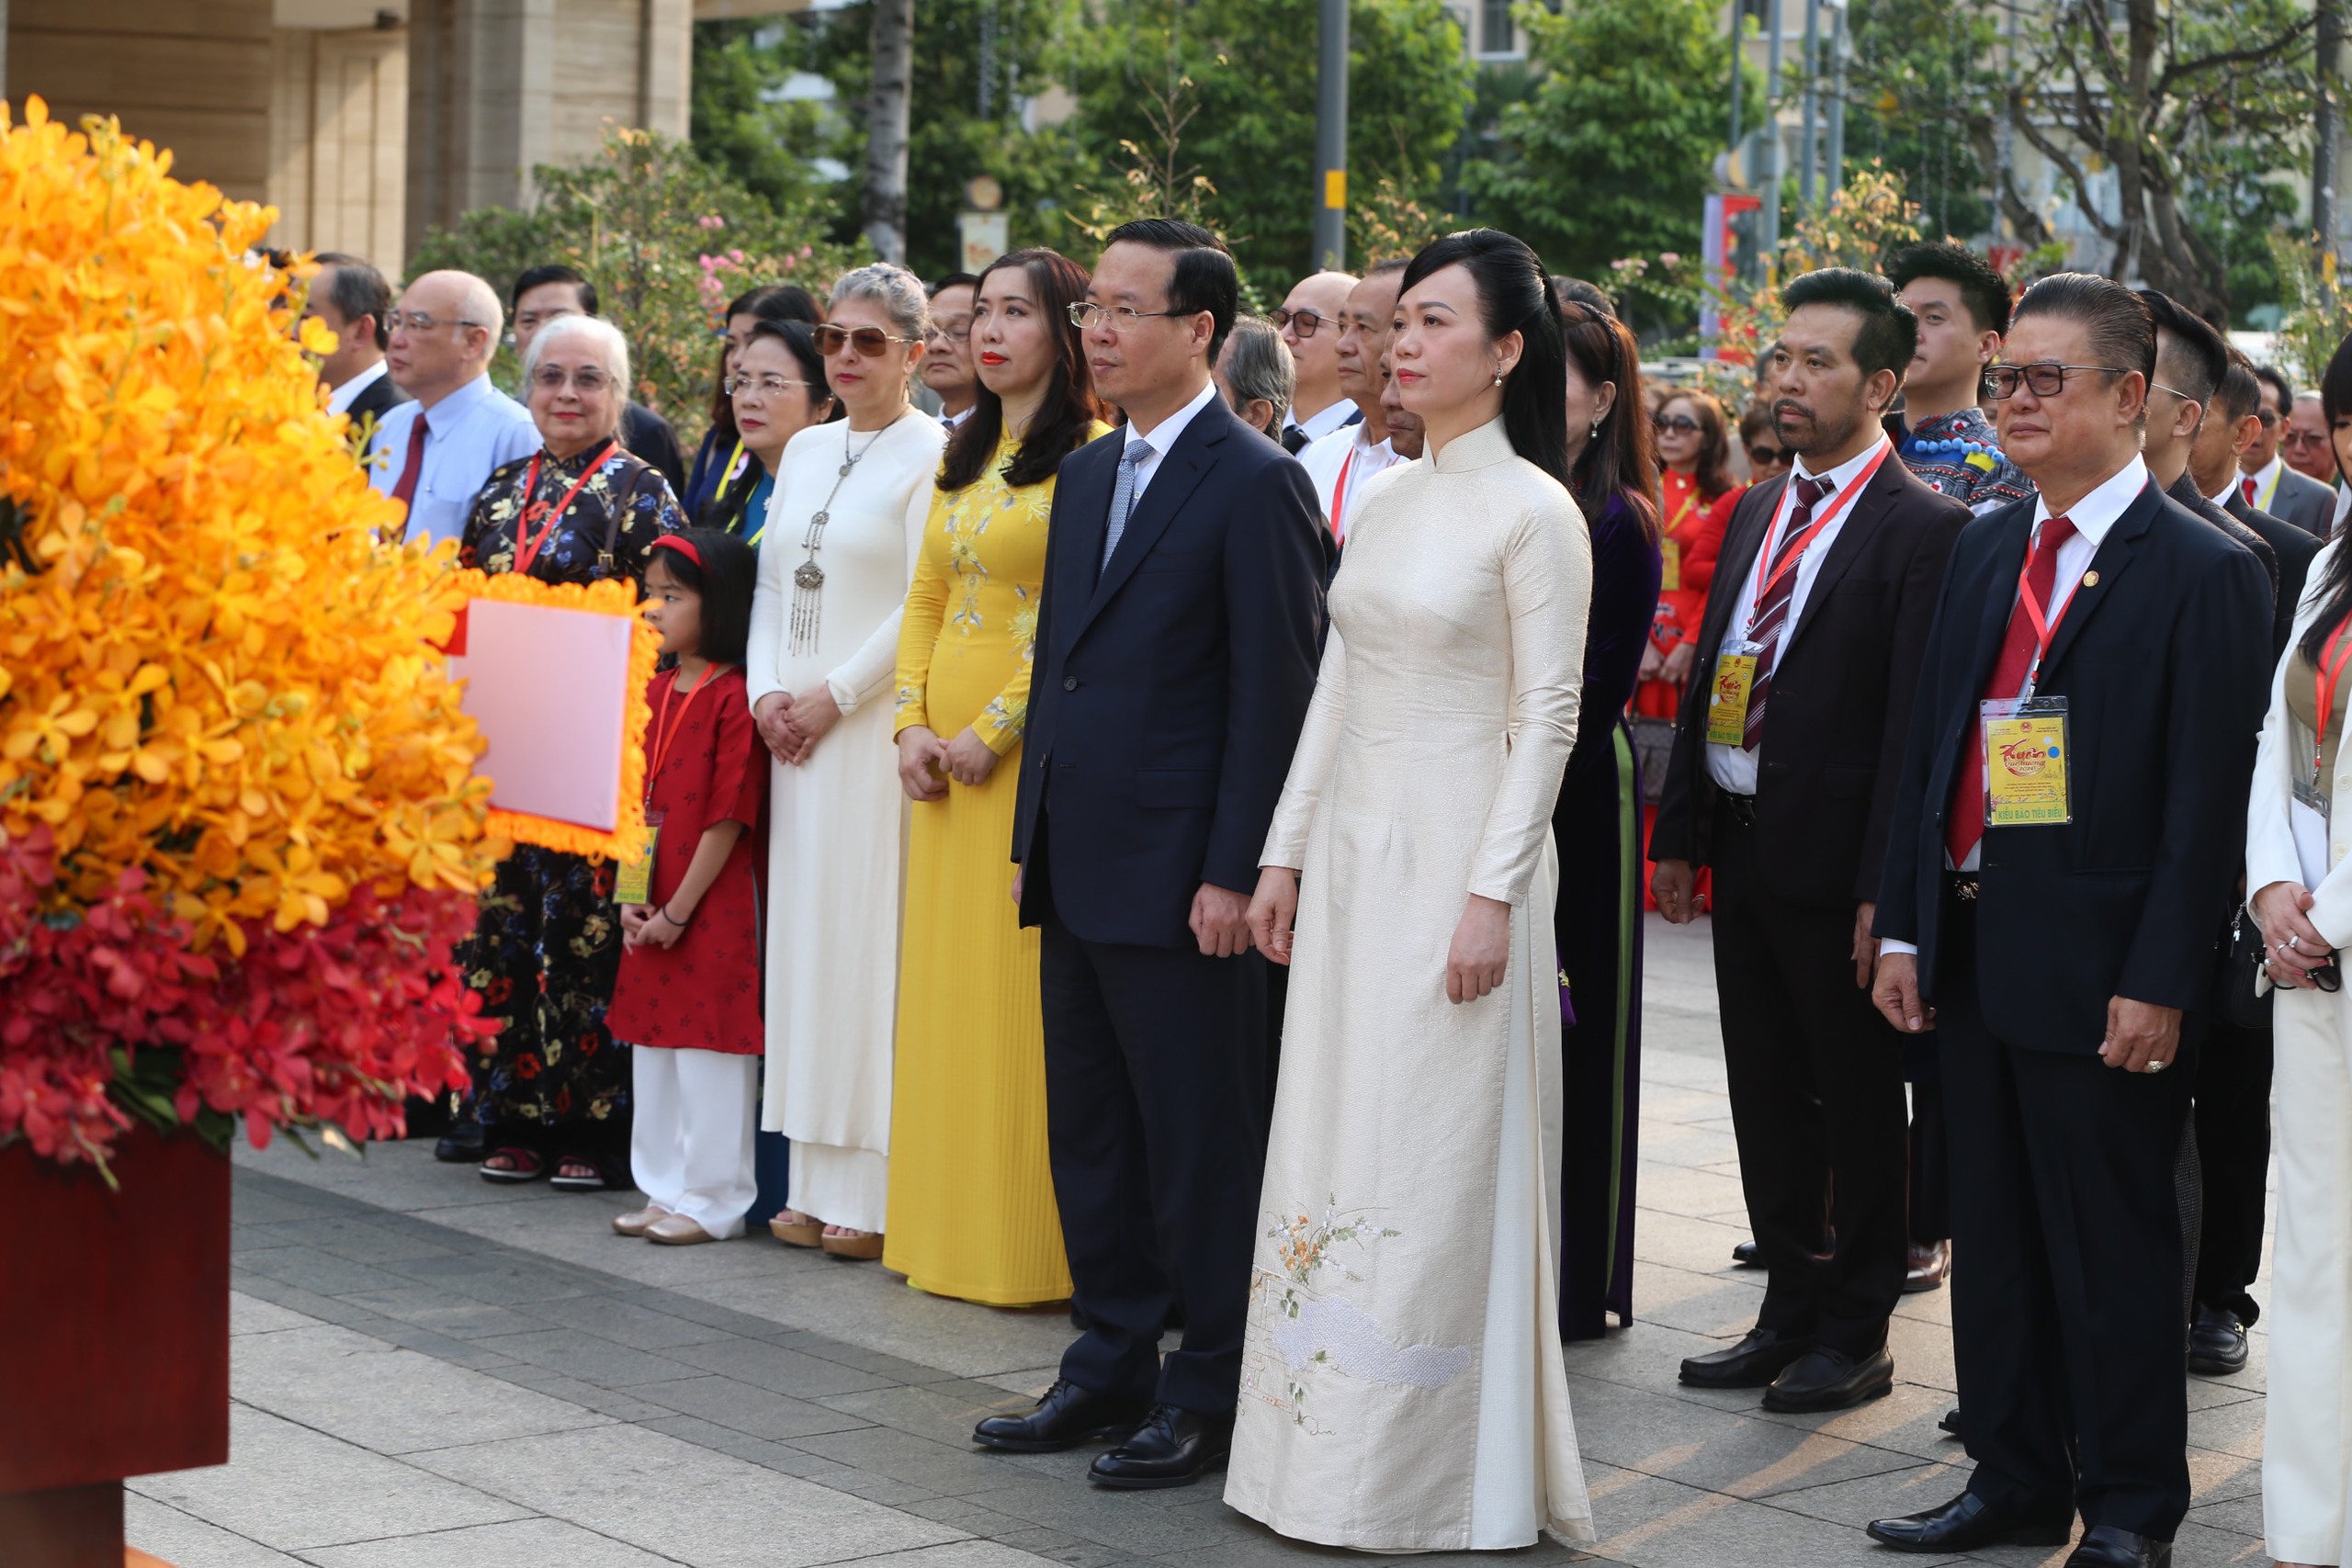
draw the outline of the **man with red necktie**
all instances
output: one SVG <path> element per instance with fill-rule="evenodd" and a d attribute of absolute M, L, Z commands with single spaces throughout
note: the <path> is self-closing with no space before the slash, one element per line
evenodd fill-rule
<path fill-rule="evenodd" d="M 1913 692 L 1946 560 L 1971 513 L 1961 502 L 1938 495 L 1904 466 L 1881 423 L 1916 353 L 1917 321 L 1883 277 L 1833 267 L 1794 278 L 1782 292 L 1788 316 L 1763 378 L 1779 439 L 1796 455 L 1791 475 L 1750 488 L 1731 517 L 1695 641 L 1696 656 L 1650 845 L 1657 907 L 1670 922 L 1690 920 L 1697 866 L 1713 871 L 1713 944 L 1743 1191 L 1768 1281 L 1755 1327 L 1734 1345 L 1684 1360 L 1680 1382 L 1705 1388 L 1760 1388 L 1768 1410 L 1816 1411 L 1848 1407 L 1890 1393 L 1894 1371 L 1886 1333 L 1906 1276 L 1905 1054 L 1868 998 L 1869 918 L 1878 885 Z"/>
<path fill-rule="evenodd" d="M 2256 558 L 2163 495 L 2140 454 L 2157 341 L 2147 306 L 2120 284 L 2078 273 L 2041 280 L 2018 302 L 2003 362 L 1987 371 L 2004 450 L 2036 482 L 2038 496 L 1982 518 L 1956 547 L 1922 669 L 1874 926 L 1881 943 L 1872 998 L 1897 1031 L 1938 1033 L 1949 1123 L 1955 1252 L 1953 1333 L 1964 1442 L 1975 1467 L 1966 1492 L 1943 1506 L 1870 1525 L 1871 1537 L 1899 1550 L 1951 1556 L 2002 1543 L 2064 1544 L 2078 1512 L 2086 1528 L 2067 1568 L 2164 1568 L 2189 1500 L 2183 1359 L 2183 1249 L 2174 1172 L 2193 1087 L 2195 1035 L 2181 1021 L 2210 997 L 2214 945 L 2232 902 L 2254 749 L 2267 698 L 2269 587 Z"/>

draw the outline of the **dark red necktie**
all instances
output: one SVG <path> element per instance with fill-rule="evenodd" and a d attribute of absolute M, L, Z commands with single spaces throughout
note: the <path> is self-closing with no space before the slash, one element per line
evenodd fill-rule
<path fill-rule="evenodd" d="M 413 495 L 421 476 L 421 465 L 429 431 L 424 414 L 420 412 L 412 426 L 402 469 L 390 494 L 405 507 L 412 506 Z M 402 536 L 406 531 L 405 516 L 402 526 Z"/>
<path fill-rule="evenodd" d="M 2247 477 L 2242 480 L 2242 493 L 2245 503 L 2250 508 L 2255 504 L 2257 489 L 2257 480 L 2252 477 Z"/>
<path fill-rule="evenodd" d="M 1800 475 L 1792 479 L 1794 503 L 1768 572 L 1765 594 L 1757 606 L 1748 638 L 1760 648 L 1743 732 L 1742 750 L 1754 750 L 1760 743 L 1763 716 L 1783 626 L 1788 619 L 1797 574 L 1792 558 L 1800 553 L 1815 507 L 1832 491 L 1826 479 Z"/>
<path fill-rule="evenodd" d="M 1985 806 L 1982 719 L 1972 719 L 1947 823 L 1947 848 L 1953 868 L 1961 868 L 1984 834 Z M 2023 611 L 2021 600 L 2013 605 L 1999 659 L 1981 695 L 1987 700 L 2005 700 L 2018 695 L 2034 661 L 2039 641 L 2031 620 Z M 2068 518 L 2053 516 L 2042 525 L 2027 573 L 2027 584 L 2052 627 L 2062 609 L 2052 602 L 2059 547 L 2077 531 Z"/>

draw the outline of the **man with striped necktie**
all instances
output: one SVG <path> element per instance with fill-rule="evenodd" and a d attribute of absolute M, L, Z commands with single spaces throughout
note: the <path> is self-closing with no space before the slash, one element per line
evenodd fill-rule
<path fill-rule="evenodd" d="M 1916 478 L 1896 456 L 1881 423 L 1916 352 L 1917 320 L 1882 277 L 1837 267 L 1795 278 L 1782 293 L 1788 316 L 1764 386 L 1781 442 L 1796 455 L 1791 475 L 1750 489 L 1731 518 L 1708 601 L 1651 844 L 1656 897 L 1668 920 L 1689 921 L 1696 866 L 1713 868 L 1715 964 L 1742 1186 L 1769 1281 L 1755 1329 L 1732 1348 L 1684 1360 L 1681 1381 L 1699 1387 L 1762 1387 L 1769 1410 L 1842 1409 L 1891 1391 L 1887 1325 L 1908 1269 L 1903 1043 L 1871 1008 L 1869 931 L 1914 685 L 1949 553 L 1971 513 Z"/>

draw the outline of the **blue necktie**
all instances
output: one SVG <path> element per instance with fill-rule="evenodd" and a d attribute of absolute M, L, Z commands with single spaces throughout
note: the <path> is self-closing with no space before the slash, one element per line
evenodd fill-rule
<path fill-rule="evenodd" d="M 1153 449 L 1148 442 L 1136 439 L 1125 446 L 1108 515 L 1105 541 L 1101 566 L 1105 569 L 1122 536 L 1133 506 L 1138 468 L 1145 459 L 1152 455 Z"/>

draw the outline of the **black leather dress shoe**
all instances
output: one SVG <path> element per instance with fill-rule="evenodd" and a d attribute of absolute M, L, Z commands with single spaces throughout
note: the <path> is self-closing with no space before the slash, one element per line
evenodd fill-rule
<path fill-rule="evenodd" d="M 1142 1427 L 1127 1440 L 1092 1461 L 1089 1479 L 1102 1486 L 1122 1489 L 1159 1489 L 1190 1485 L 1210 1470 L 1223 1468 L 1230 1455 L 1234 1413 L 1204 1414 L 1163 1404 L 1153 1407 Z"/>
<path fill-rule="evenodd" d="M 982 1446 L 1012 1452 L 1059 1452 L 1100 1438 L 1124 1438 L 1136 1430 L 1148 1414 L 1148 1400 L 1136 1396 L 1117 1397 L 1092 1393 L 1066 1379 L 1057 1379 L 1036 1406 L 1025 1415 L 992 1416 L 983 1420 L 975 1427 L 974 1441 Z"/>
<path fill-rule="evenodd" d="M 1757 1328 L 1727 1349 L 1685 1359 L 1680 1365 L 1679 1381 L 1686 1385 L 1713 1388 L 1746 1388 L 1769 1386 L 1781 1371 L 1813 1348 L 1811 1337 L 1785 1337 L 1773 1331 Z"/>
<path fill-rule="evenodd" d="M 2228 1309 L 2208 1306 L 2199 1303 L 2189 1332 L 2188 1365 L 2190 1371 L 2206 1376 L 2227 1376 L 2242 1371 L 2247 1362 L 2248 1349 L 2245 1326 L 2235 1313 Z"/>
<path fill-rule="evenodd" d="M 2172 1542 L 2156 1540 L 2116 1527 L 2098 1526 L 2086 1531 L 2066 1561 L 2066 1568 L 2169 1568 L 2173 1554 Z"/>
<path fill-rule="evenodd" d="M 1768 1387 L 1762 1398 L 1763 1408 L 1781 1414 L 1844 1410 L 1890 1393 L 1894 1368 L 1890 1353 L 1884 1348 L 1860 1360 L 1828 1347 L 1816 1347 L 1789 1365 Z"/>
<path fill-rule="evenodd" d="M 1755 1240 L 1749 1239 L 1736 1245 L 1732 1251 L 1732 1257 L 1735 1266 L 1744 1268 L 1762 1267 L 1759 1247 Z"/>
<path fill-rule="evenodd" d="M 1877 1541 L 1899 1551 L 1921 1553 L 1960 1554 L 1990 1546 L 2012 1543 L 2041 1546 L 2064 1544 L 2071 1535 L 2072 1513 L 2036 1517 L 2017 1515 L 1988 1504 L 1973 1493 L 1964 1493 L 1943 1506 L 1910 1516 L 1871 1521 L 1866 1532 Z"/>
<path fill-rule="evenodd" d="M 1940 1430 L 1955 1438 L 1962 1436 L 1961 1423 L 1961 1410 L 1957 1405 L 1948 1411 L 1939 1421 L 1938 1426 Z"/>
<path fill-rule="evenodd" d="M 485 1129 L 480 1122 L 469 1120 L 453 1123 L 448 1132 L 437 1139 L 435 1145 L 435 1157 L 437 1162 L 479 1165 L 486 1157 Z"/>

